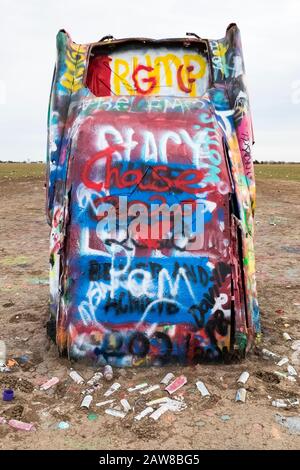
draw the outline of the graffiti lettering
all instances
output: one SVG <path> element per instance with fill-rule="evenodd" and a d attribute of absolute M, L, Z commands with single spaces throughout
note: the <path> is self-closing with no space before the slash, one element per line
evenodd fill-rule
<path fill-rule="evenodd" d="M 203 179 L 206 171 L 197 169 L 178 171 L 176 177 L 170 178 L 167 175 L 169 171 L 168 167 L 162 165 L 158 165 L 154 167 L 147 167 L 146 171 L 141 168 L 134 170 L 121 171 L 121 165 L 112 165 L 112 156 L 114 152 L 124 149 L 122 145 L 115 145 L 105 149 L 92 156 L 85 165 L 82 177 L 84 183 L 87 187 L 100 192 L 103 189 L 109 189 L 113 187 L 120 188 L 128 188 L 138 186 L 141 191 L 145 191 L 164 192 L 169 190 L 186 192 L 192 194 L 197 194 L 200 190 L 199 186 L 193 187 L 193 185 L 198 185 Z M 104 181 L 96 182 L 89 176 L 93 171 L 94 166 L 99 162 L 100 159 L 105 167 L 105 177 Z M 145 182 L 145 178 L 146 173 L 149 180 Z"/>

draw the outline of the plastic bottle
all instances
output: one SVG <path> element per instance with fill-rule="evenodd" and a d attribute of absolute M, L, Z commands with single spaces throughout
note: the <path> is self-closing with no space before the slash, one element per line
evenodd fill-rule
<path fill-rule="evenodd" d="M 6 363 L 6 346 L 4 341 L 2 340 L 0 340 L 0 367 L 5 367 Z"/>

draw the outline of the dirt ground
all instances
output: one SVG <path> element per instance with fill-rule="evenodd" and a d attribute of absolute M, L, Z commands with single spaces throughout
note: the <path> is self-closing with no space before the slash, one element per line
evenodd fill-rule
<path fill-rule="evenodd" d="M 147 418 L 139 422 L 133 421 L 133 415 L 146 406 L 139 394 L 130 394 L 129 400 L 135 407 L 135 411 L 122 420 L 105 414 L 103 409 L 92 406 L 88 412 L 80 409 L 82 387 L 74 384 L 68 375 L 70 364 L 66 359 L 58 358 L 55 346 L 47 342 L 45 325 L 48 309 L 48 242 L 49 230 L 44 217 L 44 195 L 43 179 L 37 176 L 0 178 L 0 338 L 6 341 L 9 358 L 16 358 L 19 364 L 12 373 L 0 372 L 1 395 L 5 385 L 15 389 L 15 400 L 11 403 L 0 401 L 0 416 L 35 423 L 36 431 L 30 432 L 14 430 L 6 424 L 0 424 L 0 448 L 5 449 L 264 449 L 300 449 L 300 435 L 294 434 L 276 421 L 276 414 L 300 417 L 299 407 L 288 410 L 274 408 L 271 404 L 273 398 L 299 398 L 299 378 L 294 382 L 273 375 L 275 370 L 286 371 L 286 366 L 278 367 L 274 362 L 264 359 L 259 352 L 264 347 L 282 356 L 292 357 L 291 341 L 283 340 L 283 331 L 288 332 L 293 340 L 300 338 L 300 182 L 276 175 L 279 179 L 263 178 L 262 166 L 260 165 L 256 219 L 256 248 L 258 295 L 262 318 L 263 336 L 261 342 L 243 363 L 228 365 L 201 365 L 185 368 L 181 367 L 115 370 L 115 378 L 124 386 L 116 394 L 119 399 L 125 396 L 125 388 L 143 382 L 156 385 L 168 370 L 178 375 L 183 372 L 188 378 L 188 384 L 181 390 L 188 408 L 180 412 L 167 412 L 156 422 Z M 246 404 L 235 403 L 236 380 L 244 369 L 251 373 L 246 386 L 248 392 Z M 202 399 L 194 384 L 200 379 L 204 381 L 211 393 L 211 399 Z M 39 391 L 39 385 L 53 376 L 60 377 L 60 384 L 47 391 Z M 80 365 L 72 365 L 87 379 L 91 377 L 93 370 Z M 103 400 L 104 387 L 95 393 L 93 404 Z M 67 421 L 71 426 L 64 431 L 56 427 L 60 421 Z M 161 396 L 167 392 L 153 392 L 150 399 Z M 294 165 L 295 171 L 299 172 L 300 165 Z M 300 371 L 300 366 L 294 365 Z"/>

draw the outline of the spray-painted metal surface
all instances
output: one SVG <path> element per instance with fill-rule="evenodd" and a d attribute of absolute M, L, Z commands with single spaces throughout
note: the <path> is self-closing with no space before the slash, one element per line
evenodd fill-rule
<path fill-rule="evenodd" d="M 236 352 L 243 355 L 260 329 L 256 292 L 253 241 L 253 217 L 255 202 L 255 188 L 251 150 L 253 138 L 248 96 L 244 81 L 244 66 L 239 31 L 236 25 L 230 25 L 223 40 L 206 40 L 191 38 L 154 41 L 146 39 L 106 40 L 86 45 L 76 45 L 65 31 L 59 31 L 57 38 L 57 61 L 50 97 L 48 136 L 47 214 L 51 228 L 50 251 L 50 327 L 55 322 L 56 342 L 61 353 L 68 351 L 70 356 L 119 366 L 159 364 L 170 362 L 192 363 L 202 360 L 215 360 Z M 175 213 L 188 206 L 193 229 L 182 237 L 174 237 Z M 152 211 L 155 203 L 176 207 L 171 226 L 163 229 L 161 217 Z M 118 219 L 118 233 L 113 232 L 107 217 L 111 211 L 128 215 L 126 219 Z"/>

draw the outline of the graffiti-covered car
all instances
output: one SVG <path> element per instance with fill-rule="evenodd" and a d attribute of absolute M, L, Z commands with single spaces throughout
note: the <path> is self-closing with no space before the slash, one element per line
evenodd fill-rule
<path fill-rule="evenodd" d="M 188 364 L 206 360 L 213 361 L 245 356 L 260 328 L 256 290 L 253 239 L 253 221 L 255 205 L 255 186 L 251 149 L 253 142 L 252 124 L 247 90 L 244 79 L 244 65 L 239 30 L 235 24 L 230 24 L 222 40 L 204 40 L 193 34 L 184 38 L 156 40 L 144 38 L 115 39 L 109 36 L 93 44 L 76 44 L 63 29 L 57 34 L 57 59 L 50 96 L 48 129 L 47 216 L 51 226 L 50 247 L 50 318 L 47 331 L 53 336 L 61 354 L 67 353 L 70 357 L 87 359 L 99 364 L 108 363 L 115 366 L 160 365 L 172 362 Z"/>

